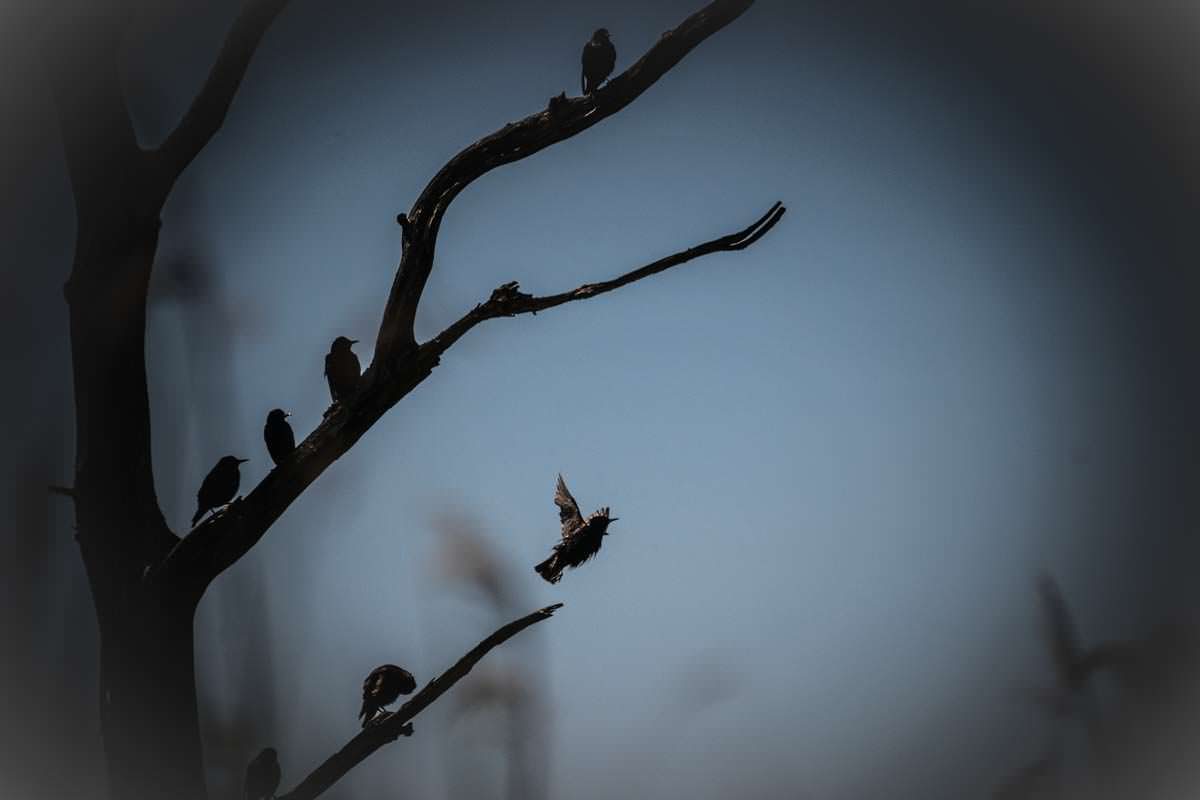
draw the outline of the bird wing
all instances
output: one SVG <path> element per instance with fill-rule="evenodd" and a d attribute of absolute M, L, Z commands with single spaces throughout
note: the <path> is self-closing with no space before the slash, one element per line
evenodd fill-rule
<path fill-rule="evenodd" d="M 368 698 L 375 694 L 378 690 L 378 685 L 382 680 L 383 675 L 380 667 L 372 670 L 364 680 L 362 690 L 364 699 Z"/>
<path fill-rule="evenodd" d="M 569 491 L 560 473 L 557 480 L 554 502 L 559 507 L 560 521 L 562 528 L 562 535 L 565 540 L 570 533 L 584 522 L 577 503 Z"/>
<path fill-rule="evenodd" d="M 1064 685 L 1071 685 L 1078 669 L 1082 656 L 1074 626 L 1066 603 L 1056 582 L 1051 576 L 1044 574 L 1039 578 L 1038 587 L 1044 618 L 1044 633 L 1047 647 L 1050 653 L 1060 682 Z"/>
<path fill-rule="evenodd" d="M 616 52 L 615 47 L 610 41 L 603 49 L 603 71 L 606 79 L 612 73 L 615 67 L 616 57 Z"/>
<path fill-rule="evenodd" d="M 594 88 L 603 80 L 603 59 L 602 48 L 590 40 L 584 47 L 581 59 L 582 64 L 581 89 L 586 95 L 588 88 L 588 77 L 592 76 L 593 80 L 591 82 Z"/>
<path fill-rule="evenodd" d="M 218 485 L 217 471 L 215 466 L 204 478 L 197 492 L 197 499 L 202 504 L 217 491 Z"/>

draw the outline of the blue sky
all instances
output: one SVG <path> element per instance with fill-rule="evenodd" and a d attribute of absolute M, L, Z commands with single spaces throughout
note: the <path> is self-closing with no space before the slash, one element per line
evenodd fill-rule
<path fill-rule="evenodd" d="M 1182 429 L 1190 384 L 1171 361 L 1176 335 L 1163 320 L 1162 286 L 1131 253 L 1154 229 L 1116 226 L 1081 165 L 1120 143 L 1072 138 L 1098 121 L 1086 69 L 1049 63 L 1059 85 L 1042 85 L 984 48 L 972 58 L 814 8 L 765 0 L 692 54 L 626 111 L 580 136 L 477 181 L 447 214 L 417 330 L 429 337 L 508 279 L 541 294 L 604 278 L 747 224 L 779 198 L 790 207 L 783 223 L 747 252 L 705 258 L 602 298 L 477 328 L 446 355 L 441 366 L 290 508 L 248 559 L 213 588 L 201 611 L 203 681 L 232 698 L 244 641 L 228 588 L 251 580 L 269 616 L 278 710 L 273 732 L 289 786 L 352 733 L 359 680 L 374 664 L 394 659 L 427 681 L 494 626 L 492 618 L 437 575 L 436 516 L 449 507 L 472 516 L 523 582 L 529 608 L 562 600 L 567 608 L 529 635 L 546 658 L 552 797 L 865 797 L 885 785 L 901 798 L 975 795 L 1057 733 L 1032 711 L 1010 703 L 1010 686 L 1050 680 L 1035 638 L 1033 574 L 1047 567 L 1085 604 L 1080 625 L 1095 636 L 1124 636 L 1144 622 L 1137 595 L 1177 546 L 1179 520 L 1195 518 L 1182 491 L 1195 428 Z M 260 428 L 270 407 L 290 408 L 298 436 L 307 435 L 328 403 L 321 358 L 335 335 L 355 337 L 366 361 L 399 253 L 395 217 L 459 147 L 577 87 L 579 48 L 595 26 L 612 30 L 621 70 L 698 3 L 449 3 L 432 15 L 361 0 L 330 9 L 297 1 L 269 32 L 223 130 L 185 175 L 166 211 L 159 257 L 202 252 L 218 278 L 212 318 L 226 321 L 219 349 L 186 339 L 178 308 L 156 306 L 148 339 L 154 404 L 158 470 L 177 477 L 159 492 L 169 521 L 182 527 L 194 508 L 194 488 L 220 454 L 245 456 L 243 487 L 268 469 Z M 441 796 L 448 720 L 437 711 L 417 720 L 418 736 L 370 759 L 332 797 L 374 796 L 395 782 L 416 796 Z M 174 116 L 184 108 L 228 20 L 214 11 L 165 24 L 164 46 L 136 55 Z M 558 535 L 552 485 L 561 470 L 585 511 L 607 504 L 619 518 L 599 558 L 550 588 L 531 571 Z M 681 703 L 672 692 L 697 671 L 725 676 L 713 703 Z M 214 388 L 184 355 L 227 362 L 229 388 Z M 1160 528 L 1161 549 L 1130 539 L 1137 527 Z M 138 121 L 148 142 L 166 130 L 143 112 Z M 1108 164 L 1105 179 L 1124 190 L 1125 167 Z M 486 778 L 499 768 L 485 756 L 471 767 Z M 191 409 L 183 398 L 199 390 L 212 402 Z"/>

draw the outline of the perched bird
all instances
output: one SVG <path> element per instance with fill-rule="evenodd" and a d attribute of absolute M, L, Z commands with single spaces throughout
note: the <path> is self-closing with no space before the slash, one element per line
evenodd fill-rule
<path fill-rule="evenodd" d="M 562 572 L 567 567 L 576 568 L 598 553 L 609 524 L 619 518 L 609 518 L 609 507 L 603 507 L 594 512 L 585 520 L 582 516 L 575 500 L 567 488 L 560 473 L 557 482 L 554 502 L 559 507 L 562 541 L 554 545 L 551 556 L 536 566 L 534 570 L 552 585 L 560 580 Z"/>
<path fill-rule="evenodd" d="M 276 750 L 268 747 L 263 750 L 247 765 L 244 782 L 244 800 L 268 800 L 275 797 L 281 778 L 281 773 Z"/>
<path fill-rule="evenodd" d="M 269 412 L 264 429 L 264 439 L 269 453 L 274 463 L 278 465 L 291 454 L 295 447 L 295 439 L 293 431 L 286 419 L 290 414 L 277 408 Z"/>
<path fill-rule="evenodd" d="M 325 373 L 334 403 L 340 402 L 354 392 L 360 377 L 361 367 L 357 355 L 352 352 L 351 347 L 358 341 L 339 336 L 332 343 L 331 348 L 325 359 Z"/>
<path fill-rule="evenodd" d="M 385 664 L 372 670 L 363 683 L 362 696 L 362 704 L 359 717 L 365 729 L 378 712 L 388 705 L 396 701 L 399 696 L 412 693 L 416 687 L 416 682 L 412 674 L 397 665 Z"/>
<path fill-rule="evenodd" d="M 609 37 L 609 32 L 604 28 L 597 29 L 582 51 L 582 72 L 581 81 L 583 93 L 587 95 L 594 93 L 613 71 L 615 65 L 616 55 L 615 48 Z"/>
<path fill-rule="evenodd" d="M 240 482 L 239 464 L 248 461 L 229 455 L 221 458 L 204 479 L 197 494 L 198 507 L 191 523 L 194 527 L 206 512 L 229 503 L 235 498 Z"/>

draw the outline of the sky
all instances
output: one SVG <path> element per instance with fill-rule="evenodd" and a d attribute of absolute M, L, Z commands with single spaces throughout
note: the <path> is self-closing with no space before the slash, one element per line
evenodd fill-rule
<path fill-rule="evenodd" d="M 255 550 L 208 591 L 196 633 L 206 715 L 231 717 L 244 702 L 248 659 L 273 698 L 268 737 L 291 786 L 354 733 L 360 679 L 379 662 L 400 662 L 425 682 L 496 626 L 495 612 L 443 574 L 446 513 L 470 519 L 511 572 L 525 611 L 557 601 L 566 607 L 496 662 L 526 671 L 543 705 L 538 755 L 551 797 L 760 797 L 981 797 L 1008 772 L 1060 742 L 1080 772 L 1088 756 L 1079 731 L 1012 700 L 1014 688 L 1052 680 L 1037 634 L 1034 576 L 1046 569 L 1060 580 L 1087 639 L 1128 638 L 1197 600 L 1189 580 L 1198 478 L 1194 317 L 1195 158 L 1178 147 L 1193 119 L 1194 86 L 1164 81 L 1175 43 L 1197 34 L 1190 17 L 1146 44 L 1166 20 L 1024 9 L 973 13 L 930 2 L 908 10 L 765 0 L 703 44 L 628 109 L 579 136 L 479 179 L 449 209 L 416 328 L 428 338 L 510 279 L 539 295 L 606 278 L 748 224 L 779 199 L 790 209 L 781 224 L 747 252 L 710 256 L 592 301 L 481 325 L 445 355 L 440 366 L 289 508 Z M 321 361 L 335 335 L 354 337 L 365 363 L 400 252 L 395 217 L 459 148 L 577 88 L 579 48 L 597 26 L 611 30 L 622 70 L 700 3 L 444 2 L 435 8 L 362 0 L 329 5 L 296 0 L 263 40 L 223 129 L 182 178 L 163 213 L 160 265 L 202 261 L 212 281 L 195 309 L 172 300 L 169 268 L 158 272 L 147 345 L 159 494 L 168 522 L 183 532 L 202 477 L 221 454 L 244 456 L 244 490 L 269 468 L 260 428 L 269 408 L 287 408 L 299 438 L 317 425 L 328 402 Z M 12 276 L 42 347 L 36 379 L 50 407 L 70 411 L 65 315 L 56 290 L 70 266 L 71 205 L 48 104 L 28 92 L 23 202 L 2 230 L 38 270 Z M 503 766 L 484 719 L 436 708 L 416 719 L 417 735 L 374 756 L 327 796 L 503 797 Z M 148 12 L 127 61 L 130 102 L 143 144 L 161 141 L 202 80 L 237 4 L 226 1 L 180 13 Z M 531 571 L 558 537 L 552 488 L 561 471 L 586 513 L 604 504 L 620 517 L 598 558 L 551 588 Z M 70 559 L 69 515 L 56 508 L 57 554 Z M 59 573 L 53 619 L 82 576 Z M 52 448 L 70 465 L 69 419 Z"/>

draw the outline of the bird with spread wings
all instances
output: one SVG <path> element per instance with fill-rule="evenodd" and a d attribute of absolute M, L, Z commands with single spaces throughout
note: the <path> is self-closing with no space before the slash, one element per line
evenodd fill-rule
<path fill-rule="evenodd" d="M 565 568 L 577 568 L 598 553 L 609 524 L 619 518 L 609 518 L 609 507 L 602 507 L 584 519 L 577 504 L 559 473 L 557 481 L 554 502 L 558 506 L 561 526 L 561 541 L 555 544 L 551 555 L 535 567 L 535 571 L 551 584 L 558 583 Z"/>

